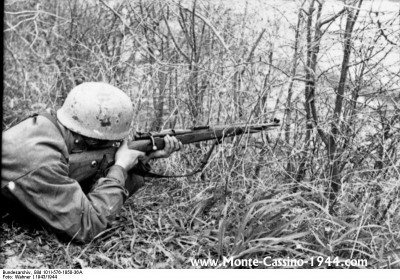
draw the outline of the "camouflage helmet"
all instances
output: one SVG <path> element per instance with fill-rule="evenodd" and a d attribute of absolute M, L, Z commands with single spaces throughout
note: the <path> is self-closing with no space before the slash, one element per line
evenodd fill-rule
<path fill-rule="evenodd" d="M 79 85 L 72 89 L 61 108 L 57 112 L 57 118 L 63 125 L 72 131 L 87 137 L 103 140 L 118 140 L 126 138 L 128 135 L 130 126 L 133 116 L 133 107 L 130 98 L 121 90 L 109 84 L 98 82 L 87 82 Z"/>

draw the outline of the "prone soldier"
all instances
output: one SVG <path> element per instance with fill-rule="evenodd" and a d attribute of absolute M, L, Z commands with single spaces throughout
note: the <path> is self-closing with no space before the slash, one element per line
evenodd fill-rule
<path fill-rule="evenodd" d="M 2 136 L 2 158 L 0 203 L 2 211 L 17 215 L 30 215 L 57 233 L 82 242 L 88 242 L 109 226 L 127 199 L 144 184 L 144 178 L 138 174 L 149 169 L 148 160 L 168 157 L 174 152 L 181 149 L 182 143 L 174 137 L 168 136 L 164 138 L 166 148 L 147 154 L 139 151 L 128 149 L 126 140 L 133 117 L 133 108 L 131 100 L 124 92 L 113 86 L 105 83 L 88 82 L 76 86 L 68 95 L 63 105 L 56 113 L 51 111 L 30 117 L 4 132 Z M 115 155 L 115 162 L 104 175 L 96 179 L 94 183 L 81 182 L 69 177 L 69 158 L 71 154 L 113 145 L 119 142 L 123 140 Z"/>

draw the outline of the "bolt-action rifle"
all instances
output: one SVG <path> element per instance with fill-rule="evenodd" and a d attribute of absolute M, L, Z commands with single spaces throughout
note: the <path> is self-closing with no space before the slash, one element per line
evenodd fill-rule
<path fill-rule="evenodd" d="M 257 133 L 279 126 L 279 120 L 275 119 L 270 123 L 247 125 L 215 126 L 217 127 L 202 126 L 189 129 L 181 129 L 171 130 L 155 133 L 137 133 L 133 141 L 127 142 L 130 149 L 138 150 L 146 153 L 150 153 L 157 150 L 163 149 L 165 144 L 163 138 L 167 135 L 174 136 L 185 145 L 187 144 L 210 140 L 215 140 L 214 144 L 195 168 L 189 173 L 184 175 L 170 176 L 155 174 L 148 172 L 147 176 L 154 177 L 182 177 L 192 175 L 203 170 L 215 146 L 221 142 L 225 137 L 233 137 L 239 135 Z M 114 157 L 119 145 L 110 147 L 70 154 L 69 167 L 70 177 L 75 179 L 81 181 L 94 175 L 102 173 L 109 167 L 114 164 Z"/>

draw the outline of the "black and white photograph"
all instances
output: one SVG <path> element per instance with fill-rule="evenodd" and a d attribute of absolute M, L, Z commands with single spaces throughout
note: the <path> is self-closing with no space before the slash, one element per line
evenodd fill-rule
<path fill-rule="evenodd" d="M 3 279 L 76 279 L 109 270 L 136 275 L 132 269 L 154 271 L 199 269 L 203 271 L 258 271 L 257 276 L 274 271 L 315 271 L 394 270 L 400 268 L 400 0 L 3 0 L 3 72 L 0 213 L 0 267 Z"/>

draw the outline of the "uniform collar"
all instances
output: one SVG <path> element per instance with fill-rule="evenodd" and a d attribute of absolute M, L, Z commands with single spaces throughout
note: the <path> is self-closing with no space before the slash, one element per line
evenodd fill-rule
<path fill-rule="evenodd" d="M 66 144 L 69 154 L 74 153 L 79 153 L 86 150 L 86 146 L 85 144 L 82 136 L 73 132 L 67 128 L 62 125 L 58 120 L 57 122 L 58 126 L 59 126 Z"/>

